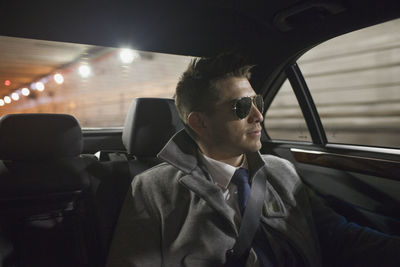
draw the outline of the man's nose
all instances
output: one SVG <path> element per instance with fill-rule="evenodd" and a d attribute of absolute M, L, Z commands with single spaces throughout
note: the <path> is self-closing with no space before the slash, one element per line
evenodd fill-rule
<path fill-rule="evenodd" d="M 248 118 L 249 123 L 255 123 L 253 122 L 260 123 L 264 120 L 263 116 L 259 110 L 253 102 L 251 108 Z"/>

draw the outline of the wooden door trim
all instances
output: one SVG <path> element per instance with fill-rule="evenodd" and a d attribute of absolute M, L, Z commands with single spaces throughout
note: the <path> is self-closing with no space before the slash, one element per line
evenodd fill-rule
<path fill-rule="evenodd" d="M 292 154 L 297 162 L 325 167 L 366 174 L 400 181 L 400 162 L 390 160 L 367 157 L 349 155 L 345 155 L 321 151 L 309 150 L 304 149 L 290 148 Z"/>

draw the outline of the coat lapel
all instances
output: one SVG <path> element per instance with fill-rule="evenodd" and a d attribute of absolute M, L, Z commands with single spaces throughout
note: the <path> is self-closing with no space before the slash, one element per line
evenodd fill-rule
<path fill-rule="evenodd" d="M 210 207 L 214 209 L 217 213 L 223 216 L 227 221 L 237 236 L 238 232 L 234 223 L 234 217 L 235 213 L 233 209 L 227 204 L 223 196 L 221 189 L 215 184 L 207 179 L 200 168 L 197 168 L 190 174 L 182 177 L 179 181 L 182 184 L 187 188 L 192 191 L 201 198 L 205 200 Z"/>
<path fill-rule="evenodd" d="M 188 135 L 184 130 L 179 132 L 172 138 L 157 156 L 179 169 L 186 174 L 180 178 L 179 182 L 202 199 L 219 214 L 227 220 L 228 224 L 237 235 L 238 231 L 234 223 L 234 210 L 230 207 L 229 207 L 224 198 L 221 189 L 209 178 L 208 173 L 199 166 L 199 162 L 197 158 L 197 145 Z"/>

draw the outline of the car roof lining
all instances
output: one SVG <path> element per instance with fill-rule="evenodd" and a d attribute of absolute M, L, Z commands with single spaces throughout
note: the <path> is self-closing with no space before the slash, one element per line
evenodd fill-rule
<path fill-rule="evenodd" d="M 349 1 L 328 1 L 344 9 L 340 12 L 322 17 L 320 9 L 313 7 L 309 9 L 314 11 L 304 13 L 304 6 L 317 1 L 297 1 L 289 0 L 273 1 L 245 0 L 235 1 L 222 0 L 218 1 L 131 1 L 123 0 L 109 1 L 105 0 L 101 1 L 86 0 L 77 2 L 33 1 L 3 1 L 1 5 L 3 13 L 0 19 L 0 35 L 67 42 L 115 47 L 120 47 L 127 44 L 139 50 L 196 56 L 207 56 L 235 48 L 249 54 L 268 55 L 268 50 L 273 49 L 276 55 L 276 49 L 292 54 L 306 47 L 349 31 L 399 16 L 398 2 L 394 0 L 372 1 L 353 0 Z M 288 12 L 294 13 L 287 21 L 297 16 L 295 28 L 283 33 L 276 25 L 276 18 Z M 375 5 L 371 11 L 371 2 Z M 295 14 L 296 9 L 301 10 Z"/>

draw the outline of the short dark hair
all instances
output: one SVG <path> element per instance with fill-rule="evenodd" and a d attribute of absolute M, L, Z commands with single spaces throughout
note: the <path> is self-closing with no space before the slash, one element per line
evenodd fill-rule
<path fill-rule="evenodd" d="M 205 58 L 197 58 L 191 61 L 187 69 L 182 75 L 176 87 L 175 102 L 179 115 L 189 134 L 196 139 L 196 135 L 188 125 L 187 120 L 189 114 L 194 111 L 203 112 L 209 115 L 213 110 L 214 104 L 219 100 L 219 93 L 216 87 L 216 83 L 221 80 L 231 77 L 245 78 L 250 79 L 250 70 L 253 66 L 245 64 L 245 59 L 241 56 L 230 54 L 222 54 L 215 57 Z"/>

